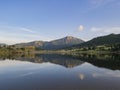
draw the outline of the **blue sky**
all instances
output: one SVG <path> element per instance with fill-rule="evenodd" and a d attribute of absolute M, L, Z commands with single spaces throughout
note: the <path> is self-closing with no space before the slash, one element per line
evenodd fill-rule
<path fill-rule="evenodd" d="M 120 33 L 120 0 L 0 0 L 0 43 L 4 43 L 11 44 L 22 42 L 27 42 L 37 40 L 43 40 L 47 41 L 56 39 L 61 38 L 67 36 L 72 36 L 80 38 L 86 41 L 98 36 L 105 35 L 112 33 Z"/>

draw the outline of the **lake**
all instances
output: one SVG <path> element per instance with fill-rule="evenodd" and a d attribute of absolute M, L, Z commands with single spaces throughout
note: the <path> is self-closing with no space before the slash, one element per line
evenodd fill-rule
<path fill-rule="evenodd" d="M 85 55 L 80 55 L 77 57 L 63 55 L 51 54 L 36 54 L 38 55 L 20 56 L 4 57 L 0 57 L 0 90 L 120 90 L 120 56 L 118 55 L 96 55 L 98 56 L 93 55 L 89 55 L 83 54 Z"/>

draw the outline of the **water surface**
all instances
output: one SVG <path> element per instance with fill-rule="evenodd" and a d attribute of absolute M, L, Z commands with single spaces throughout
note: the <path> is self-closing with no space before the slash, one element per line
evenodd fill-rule
<path fill-rule="evenodd" d="M 6 59 L 1 58 L 0 63 L 0 90 L 120 90 L 120 70 L 119 68 L 120 66 L 115 66 L 120 64 L 119 60 L 117 60 L 119 58 L 113 58 L 116 59 L 116 60 L 112 60 L 114 59 L 110 57 L 109 59 L 104 57 L 104 59 L 94 57 L 94 59 L 90 57 L 85 58 L 85 56 L 83 57 L 76 58 L 68 56 L 58 55 L 54 55 L 48 54 L 46 55 L 36 55 L 33 57 L 18 57 Z M 114 66 L 113 62 L 116 63 L 118 63 Z M 98 60 L 98 65 L 97 63 Z"/>

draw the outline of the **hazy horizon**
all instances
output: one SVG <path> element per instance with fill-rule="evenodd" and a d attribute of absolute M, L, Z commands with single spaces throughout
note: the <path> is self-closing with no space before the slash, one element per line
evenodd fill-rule
<path fill-rule="evenodd" d="M 34 41 L 36 40 L 49 41 L 65 37 L 66 36 L 71 36 L 79 38 L 83 40 L 87 41 L 95 37 L 107 35 L 112 33 L 119 34 L 120 32 L 120 18 L 119 20 L 120 12 L 120 0 L 31 0 L 27 1 L 23 0 L 18 1 L 14 0 L 7 0 L 3 1 L 0 1 L 0 43 L 12 44 L 26 42 Z"/>
<path fill-rule="evenodd" d="M 51 41 L 58 40 L 69 36 L 63 36 L 65 37 L 60 37 L 55 39 L 47 40 L 38 40 L 40 39 L 36 40 L 30 40 L 24 41 L 13 43 L 0 43 L 1 44 L 14 45 L 14 44 L 27 43 L 37 41 L 50 42 Z M 78 39 L 80 39 L 86 42 L 89 41 L 89 40 L 85 40 L 78 37 L 70 36 Z M 95 38 L 103 36 L 104 35 L 99 35 L 101 36 L 94 37 L 91 39 L 90 40 L 91 40 Z M 111 34 L 115 34 L 116 33 L 111 33 Z M 110 34 L 106 34 L 109 35 L 110 35 Z M 106 35 L 105 34 L 105 36 L 106 36 Z"/>

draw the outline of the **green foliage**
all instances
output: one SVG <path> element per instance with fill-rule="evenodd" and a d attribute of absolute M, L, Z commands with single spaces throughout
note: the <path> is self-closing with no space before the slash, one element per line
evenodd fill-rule
<path fill-rule="evenodd" d="M 16 47 L 13 45 L 9 46 L 4 46 L 0 47 L 0 54 L 5 54 L 12 53 L 16 54 L 17 53 L 26 53 L 33 52 L 35 49 L 36 48 L 32 46 L 22 47 Z"/>
<path fill-rule="evenodd" d="M 120 34 L 110 34 L 110 35 L 99 37 L 93 39 L 89 41 L 76 46 L 73 46 L 72 49 L 80 49 L 76 51 L 85 51 L 89 50 L 102 51 L 115 51 L 120 52 Z"/>

